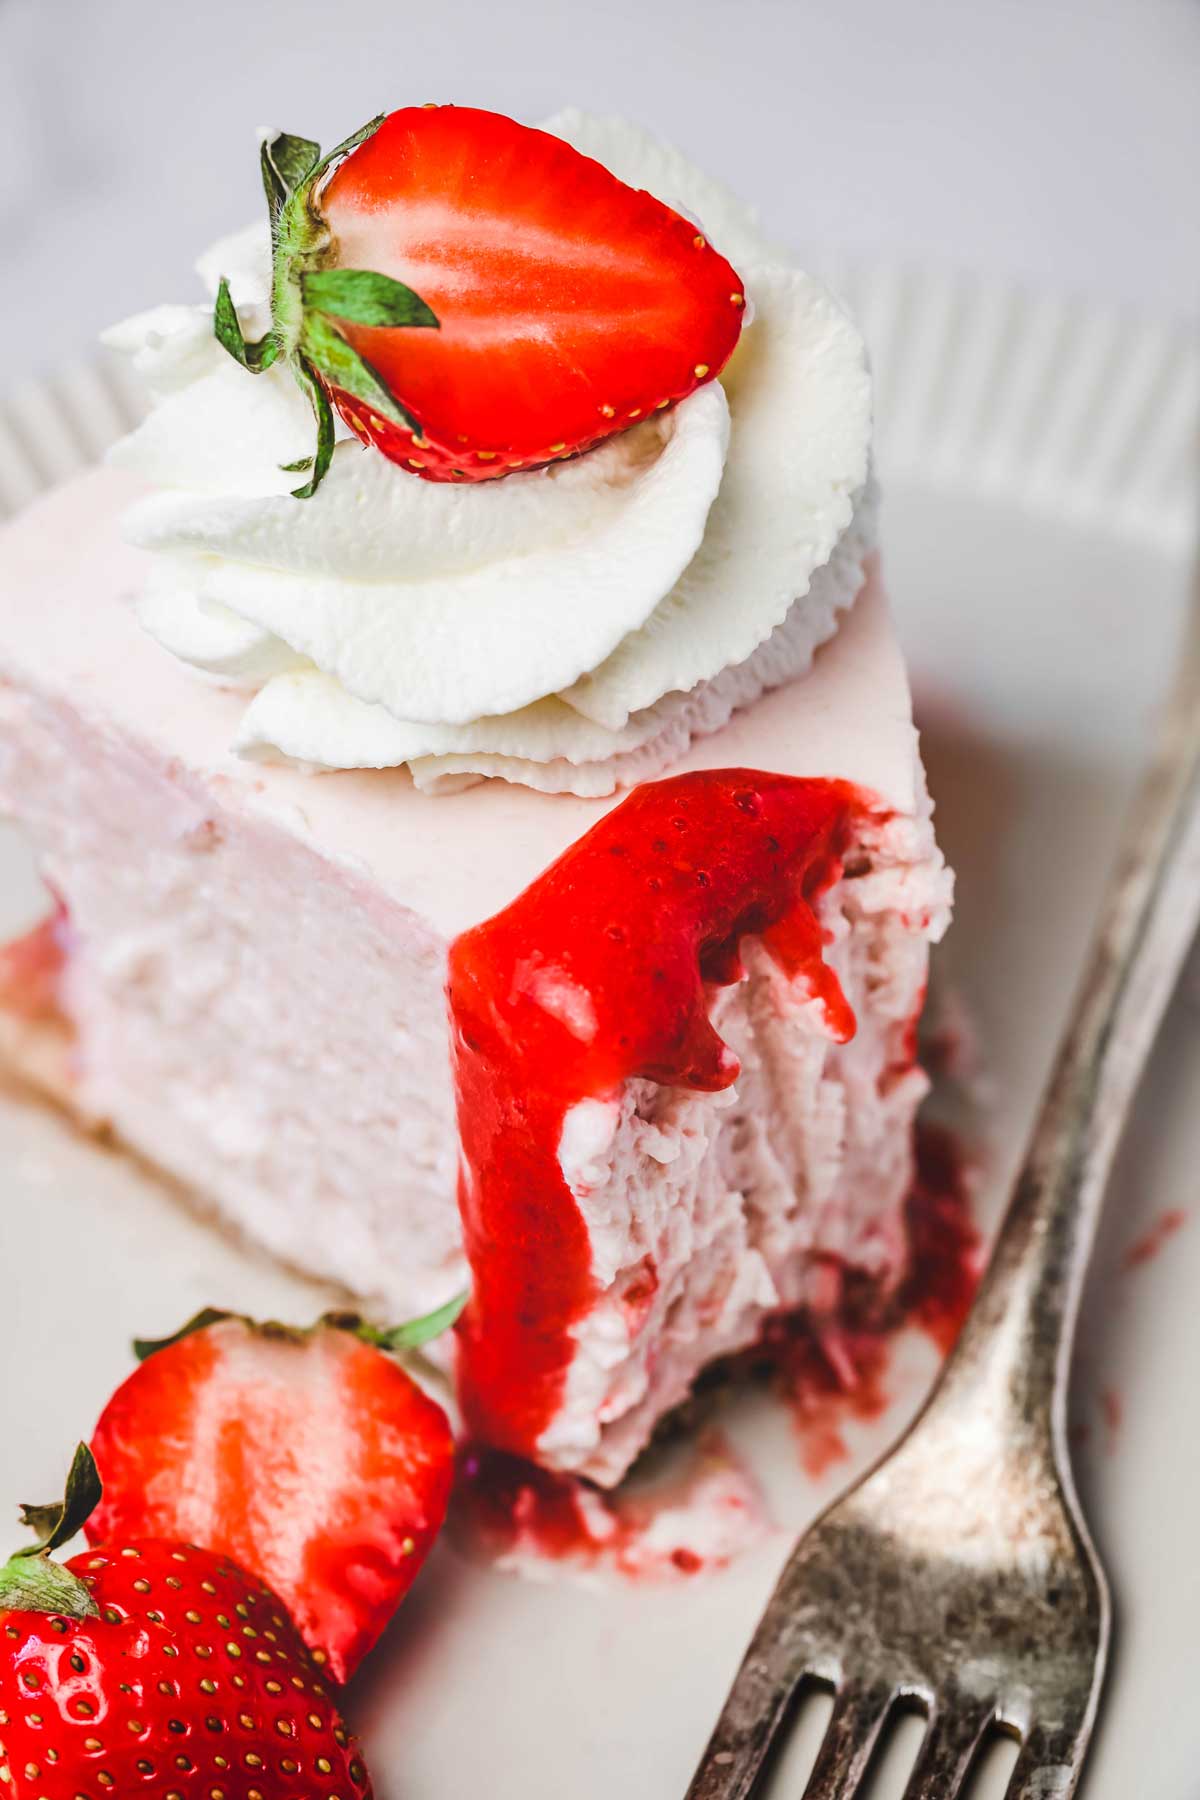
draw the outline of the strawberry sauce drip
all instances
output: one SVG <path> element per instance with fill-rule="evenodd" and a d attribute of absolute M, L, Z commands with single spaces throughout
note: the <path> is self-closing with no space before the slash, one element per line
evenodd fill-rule
<path fill-rule="evenodd" d="M 914 1182 L 905 1206 L 909 1268 L 898 1292 L 886 1304 L 854 1274 L 831 1265 L 830 1305 L 818 1319 L 811 1311 L 769 1323 L 762 1346 L 792 1409 L 804 1470 L 816 1480 L 849 1454 L 842 1427 L 851 1420 L 868 1423 L 880 1417 L 891 1402 L 887 1384 L 894 1337 L 907 1326 L 924 1332 L 943 1356 L 952 1349 L 974 1299 L 983 1266 L 982 1242 L 972 1219 L 968 1162 L 957 1137 L 943 1126 L 922 1122 L 917 1128 Z"/>
<path fill-rule="evenodd" d="M 869 1423 L 884 1415 L 891 1399 L 885 1382 L 890 1360 L 887 1334 L 880 1328 L 852 1329 L 839 1323 L 823 1323 L 819 1328 L 807 1313 L 771 1323 L 763 1343 L 773 1365 L 776 1381 L 790 1407 L 802 1469 L 815 1482 L 851 1454 L 842 1430 L 848 1421 Z"/>
<path fill-rule="evenodd" d="M 63 902 L 56 897 L 51 911 L 33 928 L 0 948 L 0 1007 L 32 1022 L 59 1017 L 61 983 L 69 952 L 69 918 Z"/>
<path fill-rule="evenodd" d="M 615 1099 L 626 1081 L 637 1077 L 702 1091 L 724 1090 L 736 1079 L 739 1064 L 709 1021 L 711 989 L 740 979 L 740 940 L 759 936 L 790 978 L 807 980 L 838 1042 L 853 1035 L 854 1017 L 823 955 L 824 935 L 812 908 L 840 874 L 841 858 L 868 803 L 849 784 L 734 769 L 698 772 L 644 785 L 608 814 L 499 915 L 459 937 L 451 949 L 449 985 L 462 1164 L 459 1192 L 473 1297 L 460 1325 L 459 1386 L 471 1437 L 528 1456 L 558 1409 L 573 1348 L 570 1328 L 587 1310 L 595 1293 L 588 1232 L 558 1161 L 564 1120 L 582 1099 Z"/>
<path fill-rule="evenodd" d="M 658 1582 L 720 1569 L 763 1538 L 771 1525 L 758 1484 L 719 1434 L 711 1431 L 679 1457 L 669 1479 L 645 1491 L 628 1482 L 615 1492 L 603 1492 L 577 1477 L 545 1470 L 504 1452 L 471 1445 L 461 1452 L 450 1518 L 451 1532 L 468 1553 L 511 1568 L 546 1562 Z"/>
<path fill-rule="evenodd" d="M 1129 1272 L 1145 1265 L 1155 1259 L 1165 1245 L 1187 1222 L 1187 1215 L 1181 1209 L 1169 1209 L 1162 1212 L 1147 1231 L 1127 1247 L 1121 1262 L 1122 1272 Z"/>
<path fill-rule="evenodd" d="M 916 1131 L 914 1183 L 905 1207 L 910 1266 L 899 1297 L 900 1323 L 911 1323 L 929 1336 L 943 1356 L 953 1348 L 974 1300 L 984 1265 L 983 1243 L 972 1216 L 970 1166 L 958 1136 L 943 1126 L 922 1120 Z"/>

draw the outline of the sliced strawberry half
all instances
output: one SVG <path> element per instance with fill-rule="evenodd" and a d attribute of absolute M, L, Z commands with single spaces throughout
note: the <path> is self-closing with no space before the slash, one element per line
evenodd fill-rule
<path fill-rule="evenodd" d="M 217 334 L 243 365 L 255 371 L 284 356 L 313 396 L 321 428 L 310 493 L 328 464 L 333 439 L 321 400 L 328 395 L 359 436 L 417 475 L 434 480 L 484 480 L 578 453 L 684 397 L 721 372 L 737 342 L 744 316 L 743 282 L 695 224 L 552 135 L 473 107 L 407 107 L 374 122 L 325 159 L 311 141 L 281 136 L 264 147 L 264 174 L 275 227 L 274 327 L 260 345 L 245 344 L 226 288 L 218 299 Z"/>
<path fill-rule="evenodd" d="M 722 370 L 736 344 L 744 315 L 741 279 L 693 224 L 644 191 L 634 190 L 562 140 L 492 112 L 447 106 L 398 110 L 336 170 L 319 200 L 339 265 L 377 269 L 418 291 L 439 319 L 438 331 L 413 334 L 346 322 L 343 333 L 423 426 L 420 447 L 400 433 L 378 440 L 362 407 L 337 394 L 338 409 L 359 432 L 425 476 L 479 478 L 576 452 L 687 394 Z"/>
<path fill-rule="evenodd" d="M 153 1536 L 184 1540 L 224 1554 L 263 1577 L 285 1601 L 310 1649 L 338 1680 L 346 1680 L 376 1640 L 415 1577 L 444 1519 L 452 1479 L 454 1447 L 446 1415 L 376 1341 L 384 1337 L 352 1320 L 324 1321 L 305 1332 L 208 1311 L 172 1340 L 139 1346 L 146 1359 L 107 1403 L 91 1443 L 104 1483 L 104 1496 L 86 1526 L 90 1541 Z"/>

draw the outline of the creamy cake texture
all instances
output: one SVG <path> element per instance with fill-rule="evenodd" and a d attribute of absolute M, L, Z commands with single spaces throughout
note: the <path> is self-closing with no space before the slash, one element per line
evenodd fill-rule
<path fill-rule="evenodd" d="M 744 932 L 745 979 L 709 990 L 712 1025 L 741 1062 L 736 1082 L 712 1092 L 643 1073 L 602 1086 L 566 1113 L 555 1152 L 587 1273 L 529 1432 L 487 1418 L 485 1433 L 550 1465 L 613 1483 L 709 1360 L 753 1343 L 772 1312 L 838 1304 L 831 1268 L 861 1269 L 885 1292 L 902 1274 L 913 1113 L 926 1087 L 913 1050 L 929 950 L 948 920 L 949 880 L 935 844 L 905 675 L 877 569 L 866 366 L 860 338 L 828 294 L 773 253 L 745 213 L 679 158 L 628 129 L 566 115 L 552 129 L 697 219 L 744 276 L 753 315 L 723 378 L 572 461 L 467 488 L 418 480 L 350 438 L 339 439 L 324 485 L 303 504 L 288 493 L 312 432 L 297 394 L 274 370 L 252 380 L 211 343 L 211 307 L 162 309 L 118 330 L 157 394 L 146 423 L 97 471 L 30 508 L 0 539 L 0 806 L 26 827 L 65 916 L 58 1002 L 68 1048 L 27 1017 L 6 1038 L 27 1073 L 196 1191 L 227 1223 L 394 1320 L 435 1307 L 526 1249 L 531 1278 L 555 1252 L 515 1229 L 500 1243 L 461 1225 L 446 969 L 454 940 L 511 904 L 645 776 L 737 768 L 848 786 L 858 795 L 811 908 L 855 1030 L 835 1032 L 807 969 L 787 968 L 751 920 Z M 252 233 L 205 262 L 228 275 L 247 334 L 266 296 L 263 233 Z M 562 1004 L 552 956 L 544 1003 Z M 472 1311 L 460 1337 L 470 1380 Z"/>

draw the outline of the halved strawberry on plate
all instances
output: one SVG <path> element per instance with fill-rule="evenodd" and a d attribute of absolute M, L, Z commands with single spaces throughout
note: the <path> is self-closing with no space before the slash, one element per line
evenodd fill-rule
<path fill-rule="evenodd" d="M 324 158 L 314 142 L 281 134 L 263 146 L 263 166 L 276 246 L 272 331 L 258 344 L 246 345 L 226 287 L 217 298 L 216 335 L 254 373 L 283 357 L 311 394 L 318 419 L 318 449 L 302 498 L 314 491 L 333 451 L 329 398 L 358 436 L 413 473 L 432 480 L 485 480 L 575 454 L 688 395 L 721 372 L 739 339 L 745 300 L 741 279 L 695 224 L 552 135 L 491 112 L 460 106 L 407 107 L 375 121 Z"/>
<path fill-rule="evenodd" d="M 90 1541 L 154 1537 L 181 1539 L 221 1553 L 261 1576 L 284 1600 L 314 1658 L 344 1681 L 370 1649 L 410 1586 L 443 1523 L 453 1475 L 453 1441 L 446 1415 L 388 1352 L 387 1346 L 411 1346 L 451 1322 L 452 1308 L 389 1336 L 350 1316 L 333 1315 L 303 1330 L 210 1310 L 200 1314 L 172 1339 L 135 1346 L 144 1361 L 109 1400 L 90 1441 L 105 1491 L 86 1527 Z"/>

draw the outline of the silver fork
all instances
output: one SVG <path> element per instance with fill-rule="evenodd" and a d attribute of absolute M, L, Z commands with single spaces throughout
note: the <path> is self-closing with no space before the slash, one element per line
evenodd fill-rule
<path fill-rule="evenodd" d="M 905 1698 L 927 1711 L 927 1727 L 904 1800 L 955 1800 L 984 1736 L 996 1726 L 1021 1740 L 1008 1800 L 1065 1800 L 1075 1791 L 1097 1709 L 1110 1632 L 1109 1592 L 1072 1481 L 1065 1427 L 1068 1366 L 1083 1277 L 1120 1129 L 1200 916 L 1200 613 L 1195 609 L 1158 749 L 1133 811 L 1074 1011 L 976 1304 L 931 1396 L 901 1442 L 800 1538 L 760 1622 L 688 1794 L 688 1800 L 747 1800 L 787 1727 L 798 1689 L 808 1679 L 834 1687 L 834 1709 L 804 1800 L 849 1800 L 859 1789 L 888 1714 Z"/>

